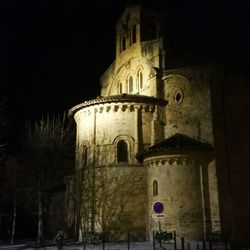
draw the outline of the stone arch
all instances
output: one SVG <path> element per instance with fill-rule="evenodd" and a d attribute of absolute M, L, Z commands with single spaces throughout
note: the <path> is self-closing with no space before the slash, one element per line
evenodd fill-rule
<path fill-rule="evenodd" d="M 120 52 L 124 52 L 122 51 L 126 50 L 127 46 L 127 38 L 128 36 L 127 31 L 126 33 L 125 31 L 121 33 L 120 38 Z"/>
<path fill-rule="evenodd" d="M 168 101 L 169 105 L 179 105 L 183 103 L 184 101 L 186 102 L 191 95 L 191 84 L 189 80 L 185 76 L 178 74 L 169 74 L 164 80 L 164 89 L 165 99 Z"/>
<path fill-rule="evenodd" d="M 133 151 L 134 144 L 134 140 L 131 136 L 127 135 L 120 135 L 116 137 L 113 142 L 114 147 L 116 163 L 123 163 L 127 164 L 131 163 L 132 159 L 131 155 Z M 122 161 L 120 160 L 125 159 L 125 157 L 121 159 L 119 154 L 119 150 L 123 150 L 127 151 L 127 159 L 126 161 Z M 128 144 L 127 145 L 127 148 L 125 149 L 125 145 L 124 143 Z"/>
<path fill-rule="evenodd" d="M 119 140 L 117 144 L 117 163 L 128 163 L 128 143 L 124 140 Z"/>
<path fill-rule="evenodd" d="M 126 78 L 127 93 L 128 92 L 130 94 L 134 92 L 135 90 L 134 78 L 133 74 L 129 73 Z"/>
<path fill-rule="evenodd" d="M 120 94 L 124 93 L 124 85 L 122 81 L 120 80 L 122 79 L 120 79 L 116 81 L 117 83 L 116 87 L 117 89 L 117 93 Z"/>
<path fill-rule="evenodd" d="M 143 88 L 144 78 L 146 77 L 143 77 L 143 68 L 144 67 L 140 66 L 136 69 L 136 83 L 137 87 L 136 85 L 138 91 L 142 89 Z"/>

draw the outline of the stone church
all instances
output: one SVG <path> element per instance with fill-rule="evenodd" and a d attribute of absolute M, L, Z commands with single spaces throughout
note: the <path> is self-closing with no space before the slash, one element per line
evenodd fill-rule
<path fill-rule="evenodd" d="M 68 178 L 67 193 L 71 198 L 68 205 L 67 225 L 81 238 L 85 231 L 105 232 L 109 239 L 118 240 L 126 239 L 128 230 L 133 240 L 152 240 L 152 230 L 176 231 L 177 238 L 184 237 L 191 240 L 199 240 L 213 232 L 220 233 L 230 238 L 246 237 L 249 226 L 249 198 L 239 198 L 240 191 L 248 187 L 247 180 L 243 180 L 238 186 L 241 170 L 237 173 L 237 159 L 241 158 L 242 169 L 247 169 L 243 142 L 242 149 L 238 150 L 236 134 L 230 132 L 234 125 L 229 118 L 234 111 L 233 86 L 239 82 L 239 75 L 227 75 L 223 66 L 209 62 L 190 60 L 191 64 L 176 59 L 168 48 L 164 25 L 164 15 L 157 10 L 146 8 L 140 5 L 128 5 L 116 24 L 116 58 L 100 78 L 101 92 L 98 98 L 81 103 L 69 109 L 69 115 L 76 123 L 76 161 L 74 178 Z M 235 211 L 236 207 L 232 204 L 242 204 L 241 211 L 239 216 Z M 246 221 L 240 234 L 234 229 Z M 241 76 L 241 88 L 247 80 Z M 230 158 L 234 151 L 234 159 Z M 243 205 L 243 199 L 248 204 Z M 239 109 L 238 120 L 241 113 Z M 237 188 L 231 188 L 237 184 Z"/>

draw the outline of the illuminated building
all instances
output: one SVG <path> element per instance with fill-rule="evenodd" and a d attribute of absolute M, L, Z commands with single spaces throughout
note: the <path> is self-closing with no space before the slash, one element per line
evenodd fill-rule
<path fill-rule="evenodd" d="M 101 77 L 101 96 L 94 100 L 86 101 L 72 108 L 68 113 L 76 122 L 77 133 L 76 154 L 76 179 L 69 181 L 75 185 L 76 214 L 68 214 L 69 226 L 74 224 L 75 231 L 103 231 L 112 239 L 125 239 L 129 230 L 135 240 L 152 239 L 152 230 L 159 230 L 159 220 L 163 230 L 176 231 L 178 237 L 199 240 L 213 232 L 220 232 L 232 238 L 234 223 L 240 223 L 241 219 L 233 223 L 234 208 L 231 201 L 229 167 L 234 168 L 227 161 L 226 150 L 234 150 L 233 146 L 227 149 L 227 145 L 232 138 L 226 134 L 225 127 L 231 107 L 230 100 L 221 97 L 230 91 L 230 86 L 234 83 L 234 78 L 226 79 L 221 67 L 210 63 L 171 66 L 171 54 L 168 50 L 164 27 L 164 16 L 157 11 L 149 10 L 138 5 L 131 5 L 125 9 L 116 26 L 116 58 Z M 161 202 L 165 208 L 158 214 L 152 210 L 155 202 Z M 224 84 L 228 80 L 227 90 Z M 237 191 L 233 195 L 237 198 Z"/>

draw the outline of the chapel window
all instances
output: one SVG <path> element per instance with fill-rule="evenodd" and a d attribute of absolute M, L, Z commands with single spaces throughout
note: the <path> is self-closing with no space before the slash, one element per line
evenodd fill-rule
<path fill-rule="evenodd" d="M 128 92 L 131 93 L 133 92 L 133 78 L 131 75 L 128 80 L 129 81 L 128 84 Z"/>
<path fill-rule="evenodd" d="M 155 179 L 153 182 L 153 196 L 157 196 L 158 194 L 158 183 Z"/>
<path fill-rule="evenodd" d="M 122 140 L 120 140 L 117 144 L 117 162 L 120 163 L 127 163 L 128 161 L 128 145 L 126 141 Z"/>
<path fill-rule="evenodd" d="M 142 89 L 143 87 L 143 75 L 141 70 L 139 70 L 137 74 L 137 77 L 139 89 Z"/>

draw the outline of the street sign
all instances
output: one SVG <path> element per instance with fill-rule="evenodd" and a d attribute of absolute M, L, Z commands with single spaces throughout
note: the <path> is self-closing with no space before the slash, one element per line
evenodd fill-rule
<path fill-rule="evenodd" d="M 163 220 L 161 219 L 163 219 L 165 215 L 163 214 L 152 214 L 152 217 L 154 221 L 159 222 Z"/>
<path fill-rule="evenodd" d="M 155 202 L 153 206 L 153 211 L 158 214 L 161 214 L 163 212 L 164 208 L 164 206 L 162 202 Z"/>

